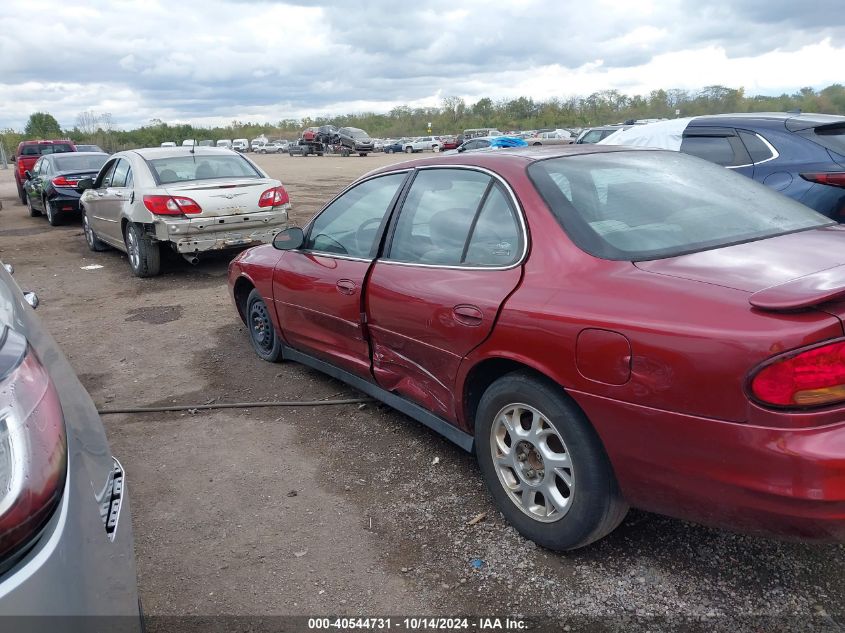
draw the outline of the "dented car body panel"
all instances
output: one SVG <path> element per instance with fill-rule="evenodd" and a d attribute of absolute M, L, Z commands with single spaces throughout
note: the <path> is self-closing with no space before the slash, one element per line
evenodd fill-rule
<path fill-rule="evenodd" d="M 282 252 L 267 246 L 245 251 L 230 264 L 229 283 L 242 318 L 244 298 L 255 288 L 271 309 L 274 328 L 294 358 L 330 371 L 339 368 L 387 402 L 397 396 L 471 439 L 480 396 L 495 379 L 516 370 L 533 372 L 558 385 L 581 409 L 603 444 L 625 500 L 635 507 L 718 526 L 809 540 L 845 540 L 845 409 L 841 403 L 807 410 L 763 406 L 748 394 L 748 380 L 753 371 L 780 353 L 842 339 L 845 310 L 840 304 L 813 305 L 797 311 L 763 311 L 748 303 L 753 293 L 844 261 L 845 230 L 820 222 L 805 230 L 643 261 L 599 257 L 584 249 L 529 175 L 533 165 L 549 160 L 571 161 L 626 152 L 635 161 L 650 151 L 649 161 L 697 161 L 689 170 L 706 169 L 704 162 L 671 153 L 581 144 L 433 157 L 374 170 L 326 206 L 305 229 L 303 246 Z M 472 239 L 467 236 L 460 265 L 439 265 L 450 231 L 434 234 L 438 213 L 454 220 L 462 213 L 455 201 L 470 191 L 465 169 L 488 176 L 515 212 L 524 252 L 515 247 L 519 240 L 498 236 L 488 254 L 515 253 L 507 265 L 468 265 Z M 376 198 L 380 211 L 348 234 L 315 242 L 343 198 L 350 197 L 350 217 L 363 218 L 355 192 L 376 180 L 409 170 L 413 171 L 392 194 Z M 431 206 L 430 233 L 415 233 L 405 254 L 396 253 L 403 229 L 403 214 L 417 214 L 424 203 Z M 764 187 L 726 171 L 730 186 L 754 188 L 747 193 L 765 197 Z M 373 249 L 352 252 L 374 222 Z M 450 187 L 430 175 L 440 169 L 461 186 Z M 323 315 L 300 322 L 290 314 L 293 303 L 301 314 Z M 348 337 L 346 346 L 336 347 L 340 320 Z M 758 260 L 779 261 L 777 269 L 755 267 Z M 431 420 L 399 406 L 405 412 L 432 427 Z M 423 191 L 415 190 L 426 178 L 433 184 Z"/>

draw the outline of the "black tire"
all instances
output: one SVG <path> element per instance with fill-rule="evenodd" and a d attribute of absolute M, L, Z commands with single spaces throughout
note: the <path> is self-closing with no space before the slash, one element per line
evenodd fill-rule
<path fill-rule="evenodd" d="M 413 153 L 413 148 L 409 146 L 405 148 L 405 153 Z"/>
<path fill-rule="evenodd" d="M 35 209 L 32 204 L 31 197 L 28 195 L 26 195 L 24 203 L 25 203 L 28 209 L 29 215 L 31 217 L 38 217 L 42 215 L 41 211 Z"/>
<path fill-rule="evenodd" d="M 564 551 L 583 547 L 605 536 L 618 526 L 629 509 L 621 495 L 611 466 L 600 439 L 583 413 L 558 385 L 527 372 L 514 372 L 495 381 L 483 394 L 476 414 L 475 429 L 476 454 L 483 477 L 495 504 L 505 517 L 521 534 L 539 545 L 555 551 Z M 505 444 L 510 440 L 508 456 L 512 450 L 514 469 L 506 466 L 502 469 L 504 479 L 509 479 L 526 491 L 538 490 L 541 494 L 529 493 L 538 511 L 548 512 L 548 503 L 540 486 L 550 480 L 566 506 L 557 519 L 552 515 L 547 523 L 528 512 L 516 499 L 516 494 L 507 491 L 494 464 L 492 451 L 494 423 L 500 430 L 507 428 L 495 421 L 511 406 L 532 408 L 541 414 L 542 428 L 556 431 L 544 439 L 546 450 L 554 444 L 553 453 L 568 455 L 571 465 L 568 471 L 571 488 L 553 470 L 550 478 L 544 469 L 551 469 L 548 461 L 537 460 L 538 451 L 520 456 L 520 452 L 531 444 L 520 439 L 515 441 L 506 431 L 501 441 Z M 526 493 L 522 492 L 518 498 L 524 502 Z M 537 499 L 543 499 L 544 509 Z"/>
<path fill-rule="evenodd" d="M 392 149 L 388 148 L 383 151 L 387 154 L 388 154 L 392 153 Z"/>
<path fill-rule="evenodd" d="M 21 182 L 16 179 L 16 185 L 19 199 L 22 204 L 27 204 L 28 196 Z"/>
<path fill-rule="evenodd" d="M 56 210 L 54 205 L 48 200 L 42 199 L 48 222 L 52 226 L 58 226 L 62 224 L 62 218 L 59 212 Z"/>
<path fill-rule="evenodd" d="M 359 152 L 359 156 L 362 157 L 366 157 L 367 155 L 367 153 L 365 152 Z"/>
<path fill-rule="evenodd" d="M 539 142 L 535 142 L 531 145 L 534 146 L 541 146 L 543 145 Z"/>
<path fill-rule="evenodd" d="M 282 360 L 282 345 L 280 339 L 275 330 L 270 316 L 269 309 L 257 289 L 253 289 L 248 296 L 244 312 L 252 346 L 259 358 L 268 362 L 278 362 Z"/>
<path fill-rule="evenodd" d="M 95 252 L 99 252 L 107 250 L 108 246 L 98 238 L 92 227 L 90 225 L 84 208 L 81 213 L 82 217 L 81 218 L 86 242 L 90 250 Z"/>
<path fill-rule="evenodd" d="M 142 228 L 137 224 L 128 224 L 125 232 L 124 239 L 131 269 L 136 276 L 143 278 L 156 276 L 160 273 L 161 259 L 159 244 L 144 235 Z"/>

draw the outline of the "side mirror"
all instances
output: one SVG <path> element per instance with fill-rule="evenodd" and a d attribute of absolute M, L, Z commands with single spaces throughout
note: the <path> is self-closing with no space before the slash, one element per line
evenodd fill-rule
<path fill-rule="evenodd" d="M 24 174 L 26 179 L 29 180 L 30 180 L 34 177 L 33 176 L 30 170 L 25 170 Z"/>
<path fill-rule="evenodd" d="M 460 145 L 460 146 L 456 148 L 459 153 L 466 151 L 466 148 L 462 145 Z"/>
<path fill-rule="evenodd" d="M 304 234 L 302 229 L 298 227 L 290 227 L 276 234 L 273 240 L 273 245 L 276 249 L 284 251 L 289 250 L 295 250 L 301 247 L 304 243 Z"/>
<path fill-rule="evenodd" d="M 76 189 L 77 191 L 81 192 L 85 190 L 94 188 L 94 183 L 93 179 L 89 178 L 85 178 L 80 180 L 77 184 Z"/>

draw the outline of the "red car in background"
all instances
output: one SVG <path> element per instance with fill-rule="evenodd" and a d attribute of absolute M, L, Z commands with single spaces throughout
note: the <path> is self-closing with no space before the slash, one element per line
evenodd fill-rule
<path fill-rule="evenodd" d="M 460 144 L 460 143 L 455 136 L 440 136 L 440 151 L 452 150 L 457 148 Z"/>
<path fill-rule="evenodd" d="M 728 528 L 810 540 L 844 540 L 845 529 L 845 228 L 749 179 L 702 160 L 675 152 L 574 144 L 549 150 L 533 148 L 435 157 L 389 166 L 366 176 L 335 197 L 304 229 L 288 228 L 273 243 L 244 251 L 229 266 L 229 286 L 258 356 L 268 361 L 293 360 L 315 367 L 400 410 L 476 454 L 483 477 L 498 509 L 523 535 L 552 550 L 574 549 L 603 537 L 621 522 L 629 506 Z"/>
<path fill-rule="evenodd" d="M 27 203 L 27 195 L 23 186 L 26 181 L 26 171 L 31 170 L 35 163 L 42 155 L 76 151 L 76 145 L 69 139 L 61 140 L 33 140 L 23 141 L 18 144 L 15 155 L 16 168 L 15 173 L 15 180 L 19 199 L 23 205 Z"/>

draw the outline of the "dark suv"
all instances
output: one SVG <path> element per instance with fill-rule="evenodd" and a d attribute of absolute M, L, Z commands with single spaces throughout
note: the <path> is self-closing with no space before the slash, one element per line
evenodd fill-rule
<path fill-rule="evenodd" d="M 845 117 L 819 114 L 774 113 L 695 116 L 684 131 L 681 150 L 737 171 L 790 197 L 837 221 L 845 221 Z"/>
<path fill-rule="evenodd" d="M 359 128 L 349 127 L 343 127 L 338 129 L 336 134 L 338 143 L 353 152 L 357 152 L 360 156 L 365 156 L 369 153 L 374 151 L 374 143 L 367 133 Z"/>
<path fill-rule="evenodd" d="M 16 163 L 15 178 L 18 196 L 22 204 L 26 204 L 27 196 L 24 187 L 26 180 L 26 172 L 32 168 L 37 160 L 43 155 L 57 153 L 78 151 L 72 140 L 64 139 L 62 140 L 32 140 L 19 142 L 15 156 Z"/>

